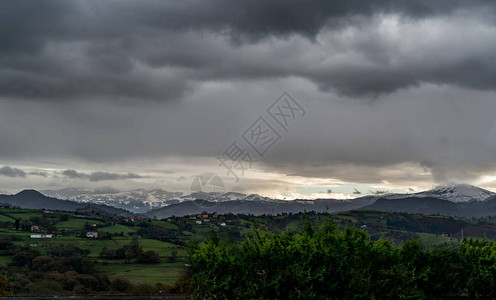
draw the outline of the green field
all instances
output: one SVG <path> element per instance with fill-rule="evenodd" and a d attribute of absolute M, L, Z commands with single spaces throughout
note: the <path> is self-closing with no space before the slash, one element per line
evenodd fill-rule
<path fill-rule="evenodd" d="M 0 211 L 4 212 L 10 216 L 14 218 L 18 218 L 22 220 L 27 220 L 33 217 L 39 217 L 40 215 L 40 210 L 28 209 L 2 209 Z"/>
<path fill-rule="evenodd" d="M 98 264 L 98 270 L 100 271 L 111 279 L 116 278 L 126 278 L 135 284 L 144 283 L 152 285 L 159 283 L 168 285 L 172 285 L 180 277 L 182 269 L 184 268 L 184 263 L 179 262 L 177 263 L 164 263 L 149 265 L 127 264 L 121 261 L 113 262 L 111 261 L 107 264 Z"/>
<path fill-rule="evenodd" d="M 159 221 L 155 220 L 151 222 L 153 223 L 151 224 L 158 226 L 168 229 L 177 229 L 180 228 L 176 225 L 170 222 L 164 221 Z"/>
<path fill-rule="evenodd" d="M 103 223 L 97 220 L 92 219 L 76 218 L 75 219 L 71 219 L 67 221 L 65 221 L 57 222 L 55 226 L 59 230 L 73 231 L 74 230 L 82 230 L 85 226 L 87 224 L 93 224 L 102 225 Z"/>
<path fill-rule="evenodd" d="M 173 249 L 177 249 L 179 257 L 180 256 L 184 256 L 187 254 L 185 249 L 182 247 L 178 247 L 178 246 L 171 243 L 164 242 L 156 240 L 148 239 L 143 239 L 139 241 L 144 251 L 151 250 L 156 251 L 159 255 L 161 257 L 165 257 L 170 256 Z"/>
<path fill-rule="evenodd" d="M 2 266 L 3 265 L 11 262 L 11 257 L 9 256 L 0 256 L 0 266 Z"/>
<path fill-rule="evenodd" d="M 125 234 L 136 232 L 137 228 L 133 227 L 116 224 L 116 225 L 105 227 L 100 228 L 97 230 L 104 231 L 111 233 L 121 233 L 121 232 Z"/>
<path fill-rule="evenodd" d="M 0 214 L 0 222 L 15 222 L 15 219 L 11 217 L 4 215 Z"/>
<path fill-rule="evenodd" d="M 444 236 L 427 233 L 416 233 L 419 237 L 419 241 L 423 246 L 428 248 L 436 246 L 440 246 L 445 244 L 454 244 L 458 245 L 460 244 L 460 240 Z"/>
<path fill-rule="evenodd" d="M 356 217 L 355 216 L 341 215 L 337 215 L 332 218 L 335 220 L 342 220 L 348 222 L 356 223 L 358 221 Z"/>

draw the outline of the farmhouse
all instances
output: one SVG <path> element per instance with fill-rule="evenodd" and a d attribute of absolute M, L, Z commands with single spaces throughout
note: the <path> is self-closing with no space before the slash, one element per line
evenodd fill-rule
<path fill-rule="evenodd" d="M 86 235 L 87 238 L 98 238 L 98 232 L 96 232 L 90 231 L 92 232 L 87 232 Z"/>
<path fill-rule="evenodd" d="M 31 234 L 30 238 L 41 239 L 50 239 L 54 236 L 51 234 Z"/>

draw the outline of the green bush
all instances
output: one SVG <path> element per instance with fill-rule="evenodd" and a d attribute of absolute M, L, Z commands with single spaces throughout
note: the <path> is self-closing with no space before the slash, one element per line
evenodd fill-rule
<path fill-rule="evenodd" d="M 200 299 L 420 299 L 459 298 L 468 293 L 473 298 L 496 298 L 496 248 L 494 242 L 467 240 L 460 249 L 426 251 L 415 239 L 397 247 L 387 240 L 371 241 L 367 233 L 355 228 L 347 228 L 339 232 L 335 225 L 329 222 L 325 222 L 319 226 L 312 226 L 308 223 L 298 232 L 285 232 L 278 234 L 254 229 L 251 237 L 239 243 L 222 240 L 212 235 L 204 241 L 191 246 L 190 265 L 186 279 L 195 298 Z"/>

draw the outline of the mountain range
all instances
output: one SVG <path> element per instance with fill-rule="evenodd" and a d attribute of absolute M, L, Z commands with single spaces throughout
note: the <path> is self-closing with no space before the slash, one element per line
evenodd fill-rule
<path fill-rule="evenodd" d="M 179 192 L 170 192 L 160 189 L 147 190 L 143 189 L 139 189 L 128 191 L 120 191 L 108 189 L 106 190 L 93 190 L 87 189 L 67 188 L 69 189 L 53 190 L 43 190 L 40 192 L 47 196 L 61 199 L 65 199 L 80 203 L 93 203 L 110 206 L 131 211 L 135 213 L 144 213 L 152 209 L 170 205 L 184 201 L 181 197 L 183 193 Z"/>
<path fill-rule="evenodd" d="M 62 200 L 55 198 L 46 196 L 35 190 L 24 190 L 14 195 L 0 195 L 0 203 L 28 209 L 37 209 L 58 210 L 71 211 L 86 210 L 90 209 L 91 210 L 102 211 L 110 214 L 123 215 L 130 215 L 130 212 L 122 209 L 116 208 L 112 206 L 92 203 L 88 203 L 84 204 L 66 200 Z"/>
<path fill-rule="evenodd" d="M 129 211 L 151 217 L 164 218 L 172 216 L 180 216 L 205 212 L 254 214 L 254 215 L 288 213 L 294 213 L 306 211 L 327 212 L 336 212 L 359 209 L 370 209 L 388 211 L 438 214 L 471 217 L 478 217 L 496 214 L 496 193 L 475 186 L 464 184 L 441 185 L 431 190 L 408 194 L 394 194 L 372 195 L 349 200 L 324 199 L 306 200 L 283 200 L 273 199 L 255 194 L 248 195 L 234 192 L 222 193 L 208 193 L 200 192 L 184 195 L 179 192 L 171 192 L 159 189 L 150 190 L 140 189 L 125 192 L 109 190 L 104 191 L 81 189 L 45 190 L 40 193 L 33 190 L 26 190 L 14 195 L 0 195 L 0 203 L 7 203 L 24 208 L 40 208 L 66 210 L 75 210 L 87 207 L 94 207 L 111 213 L 122 214 Z"/>

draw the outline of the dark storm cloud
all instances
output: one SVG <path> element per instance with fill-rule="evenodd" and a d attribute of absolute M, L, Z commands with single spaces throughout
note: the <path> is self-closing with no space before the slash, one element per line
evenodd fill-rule
<path fill-rule="evenodd" d="M 112 180 L 120 180 L 133 179 L 144 178 L 138 174 L 132 173 L 123 174 L 104 172 L 93 172 L 89 174 L 76 171 L 77 170 L 64 170 L 61 175 L 71 179 L 87 179 L 92 182 Z"/>
<path fill-rule="evenodd" d="M 314 43 L 317 35 L 322 32 L 356 26 L 356 18 L 371 18 L 380 14 L 397 14 L 406 19 L 428 18 L 449 15 L 460 10 L 471 10 L 477 19 L 480 10 L 494 11 L 494 1 L 448 1 L 398 0 L 352 1 L 245 0 L 233 2 L 228 0 L 136 1 L 46 1 L 1 1 L 0 7 L 0 95 L 15 98 L 67 99 L 102 95 L 114 99 L 151 99 L 168 101 L 180 98 L 194 89 L 197 84 L 205 81 L 300 76 L 311 80 L 324 90 L 334 90 L 347 95 L 355 96 L 388 93 L 400 88 L 427 82 L 454 84 L 475 88 L 493 89 L 496 70 L 486 63 L 494 58 L 492 54 L 468 53 L 455 64 L 451 61 L 431 67 L 421 65 L 401 65 L 379 64 L 372 60 L 360 64 L 346 63 L 325 68 L 308 65 L 302 68 L 303 61 L 294 55 L 274 57 L 249 56 L 247 61 L 234 54 L 252 44 L 264 44 L 271 38 L 289 39 L 295 36 L 304 36 Z M 359 50 L 367 53 L 385 49 L 361 45 Z M 219 49 L 221 42 L 228 43 Z"/>
<path fill-rule="evenodd" d="M 26 176 L 26 172 L 23 171 L 23 170 L 15 168 L 12 168 L 8 166 L 3 166 L 5 167 L 0 168 L 0 175 L 6 176 L 9 177 L 18 177 L 25 178 Z"/>
<path fill-rule="evenodd" d="M 364 183 L 386 181 L 406 183 L 424 181 L 433 176 L 436 181 L 479 178 L 496 170 L 496 133 L 494 97 L 496 88 L 496 32 L 493 1 L 452 1 L 398 0 L 350 1 L 183 0 L 179 1 L 0 1 L 0 157 L 9 165 L 26 165 L 15 160 L 60 160 L 66 163 L 50 169 L 48 177 L 25 170 L 23 176 L 38 175 L 38 181 L 47 181 L 56 176 L 93 182 L 132 179 L 142 176 L 119 169 L 119 173 L 77 171 L 71 169 L 110 170 L 105 165 L 130 160 L 170 158 L 183 165 L 201 166 L 206 158 L 215 158 L 253 122 L 282 91 L 287 90 L 301 102 L 309 114 L 258 164 L 264 170 L 311 177 L 332 178 Z M 22 172 L 4 169 L 2 175 L 22 177 Z M 158 173 L 169 168 L 154 161 Z M 139 174 L 148 170 L 134 166 Z M 69 184 L 82 182 L 66 180 Z"/>

